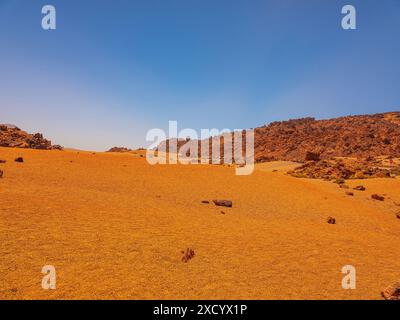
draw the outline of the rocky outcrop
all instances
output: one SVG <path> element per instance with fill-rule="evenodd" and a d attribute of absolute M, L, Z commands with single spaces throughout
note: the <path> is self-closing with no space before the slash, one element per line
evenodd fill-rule
<path fill-rule="evenodd" d="M 132 150 L 128 148 L 124 147 L 112 147 L 114 148 L 110 148 L 107 152 L 131 152 Z"/>
<path fill-rule="evenodd" d="M 6 125 L 2 124 L 4 125 L 0 125 L 0 147 L 5 147 L 26 148 L 48 150 L 56 149 L 60 150 L 64 149 L 58 145 L 53 146 L 50 140 L 45 139 L 41 133 L 31 134 L 28 133 L 13 125 Z"/>
<path fill-rule="evenodd" d="M 255 129 L 255 161 L 276 160 L 301 161 L 308 160 L 317 160 L 317 156 L 325 160 L 337 157 L 349 157 L 364 158 L 385 155 L 395 157 L 400 157 L 400 111 L 371 115 L 349 116 L 325 120 L 316 120 L 312 118 L 308 118 L 278 122 L 274 122 L 266 126 Z"/>
<path fill-rule="evenodd" d="M 378 178 L 391 178 L 389 177 L 400 175 L 400 166 L 395 164 L 391 165 L 385 165 L 383 159 L 376 160 L 371 158 L 364 159 L 343 159 L 337 158 L 329 160 L 313 161 L 309 161 L 293 170 L 288 172 L 290 175 L 301 178 L 308 178 L 330 180 L 353 179 Z"/>
<path fill-rule="evenodd" d="M 307 162 L 302 170 L 311 172 L 315 169 L 319 172 L 314 174 L 315 178 L 323 178 L 331 175 L 328 171 L 333 170 L 336 176 L 347 179 L 352 176 L 356 176 L 360 178 L 378 177 L 388 177 L 392 174 L 400 174 L 400 168 L 398 164 L 395 172 L 390 172 L 386 169 L 379 169 L 380 166 L 374 163 L 374 158 L 385 155 L 391 158 L 400 158 L 400 111 L 370 115 L 349 116 L 325 120 L 316 120 L 310 117 L 300 119 L 276 122 L 254 129 L 254 156 L 255 162 L 264 162 L 278 160 L 294 161 L 303 163 Z M 158 150 L 169 150 L 174 153 L 187 154 L 189 145 L 198 150 L 198 155 L 201 155 L 201 141 L 186 139 L 171 139 L 163 142 L 159 145 Z M 330 161 L 337 158 L 354 158 L 358 161 L 365 159 L 358 171 L 355 165 L 353 167 L 341 166 L 340 162 Z M 209 152 L 211 156 L 211 143 L 220 142 L 220 153 L 216 159 L 224 159 L 224 137 L 230 134 L 209 138 Z M 308 177 L 313 177 L 307 172 L 299 172 Z M 245 150 L 244 139 L 243 140 L 242 150 Z M 335 168 L 338 164 L 341 168 Z"/>

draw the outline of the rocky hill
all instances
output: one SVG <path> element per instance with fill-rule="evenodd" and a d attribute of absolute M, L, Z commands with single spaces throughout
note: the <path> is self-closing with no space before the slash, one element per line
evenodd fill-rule
<path fill-rule="evenodd" d="M 5 124 L 0 124 L 0 147 L 12 147 L 23 148 L 40 149 L 49 150 L 53 149 L 62 150 L 63 148 L 58 145 L 52 145 L 51 141 L 44 138 L 41 133 L 31 134 L 28 133 L 13 125 Z"/>
<path fill-rule="evenodd" d="M 278 122 L 274 122 L 268 125 L 255 129 L 255 159 L 259 162 L 273 160 L 279 160 L 304 161 L 308 152 L 318 153 L 321 159 L 330 159 L 334 157 L 354 157 L 359 158 L 374 157 L 383 155 L 395 157 L 400 157 L 400 112 L 393 112 L 371 115 L 348 116 L 326 120 L 316 120 L 312 118 L 308 118 Z"/>
<path fill-rule="evenodd" d="M 317 120 L 313 118 L 306 118 L 277 122 L 254 129 L 254 156 L 255 162 L 281 161 L 281 160 L 305 163 L 290 173 L 295 176 L 300 177 L 331 179 L 347 179 L 377 177 L 390 177 L 400 175 L 400 111 L 370 115 L 347 116 L 325 120 Z M 169 145 L 173 146 L 170 151 L 190 156 L 189 147 L 198 148 L 198 154 L 201 155 L 201 140 L 170 139 L 159 144 L 159 150 L 169 150 Z M 220 151 L 215 160 L 223 162 L 224 156 L 224 136 L 217 136 L 209 139 L 209 156 L 211 152 L 211 145 L 220 140 Z M 244 138 L 242 147 L 245 151 Z M 210 155 L 208 160 L 212 162 Z"/>
<path fill-rule="evenodd" d="M 282 160 L 302 162 L 312 160 L 325 160 L 337 157 L 346 157 L 363 158 L 381 156 L 400 157 L 400 112 L 391 112 L 382 114 L 349 116 L 325 120 L 317 120 L 313 118 L 305 118 L 271 123 L 255 129 L 254 147 L 255 161 L 260 162 Z M 168 149 L 170 142 L 174 145 L 177 139 L 171 139 L 160 144 L 159 149 L 162 145 Z M 189 141 L 181 139 L 177 141 L 178 150 Z M 221 158 L 223 155 L 223 138 L 214 136 L 214 140 L 221 139 Z M 200 141 L 192 140 L 190 144 L 196 144 L 200 147 Z"/>

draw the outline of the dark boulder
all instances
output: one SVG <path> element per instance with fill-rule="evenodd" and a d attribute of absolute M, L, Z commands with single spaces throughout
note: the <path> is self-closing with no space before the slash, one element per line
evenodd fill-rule
<path fill-rule="evenodd" d="M 232 207 L 233 205 L 232 201 L 228 200 L 213 200 L 213 203 L 217 206 Z"/>

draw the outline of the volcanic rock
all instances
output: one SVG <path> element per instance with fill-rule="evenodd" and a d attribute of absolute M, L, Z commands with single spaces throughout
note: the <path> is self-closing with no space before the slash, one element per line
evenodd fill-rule
<path fill-rule="evenodd" d="M 358 159 L 347 159 L 335 158 L 330 160 L 322 160 L 317 162 L 313 161 L 310 161 L 288 172 L 291 175 L 295 177 L 321 179 L 337 181 L 341 184 L 345 180 L 349 179 L 372 178 L 382 177 L 389 178 L 391 174 L 396 175 L 397 173 L 398 167 L 383 168 L 381 163 L 377 161 Z"/>
<path fill-rule="evenodd" d="M 232 207 L 233 204 L 232 201 L 228 200 L 213 200 L 213 203 L 217 206 Z"/>
<path fill-rule="evenodd" d="M 400 300 L 400 284 L 399 282 L 394 284 L 393 285 L 388 287 L 383 291 L 381 293 L 382 297 L 386 300 Z"/>
<path fill-rule="evenodd" d="M 348 157 L 365 158 L 369 156 L 374 157 L 384 155 L 390 155 L 394 157 L 400 157 L 400 112 L 391 112 L 371 115 L 349 116 L 325 120 L 316 120 L 312 118 L 306 118 L 272 123 L 268 125 L 255 129 L 255 158 L 257 162 L 270 158 L 277 160 L 299 161 L 307 158 L 309 146 L 313 146 L 313 153 L 319 154 L 320 158 L 327 160 L 336 157 Z"/>
<path fill-rule="evenodd" d="M 62 147 L 58 145 L 53 147 L 50 140 L 45 139 L 41 133 L 31 134 L 28 133 L 13 125 L 8 125 L 2 124 L 0 127 L 0 147 L 15 147 L 22 148 L 41 149 L 48 150 L 55 149 L 62 150 Z"/>
<path fill-rule="evenodd" d="M 182 251 L 183 256 L 181 260 L 186 263 L 190 260 L 195 256 L 195 253 L 193 249 L 187 248 L 186 251 Z"/>
<path fill-rule="evenodd" d="M 353 188 L 355 190 L 361 191 L 365 191 L 366 189 L 364 186 L 360 185 Z"/>
<path fill-rule="evenodd" d="M 306 155 L 305 156 L 305 161 L 319 161 L 320 159 L 320 155 L 319 153 L 307 151 Z"/>
<path fill-rule="evenodd" d="M 371 194 L 371 198 L 375 200 L 382 201 L 384 201 L 385 198 L 384 197 L 377 194 L 373 194 L 372 196 Z"/>
<path fill-rule="evenodd" d="M 328 217 L 327 219 L 327 223 L 330 224 L 336 224 L 336 219 L 332 217 Z"/>

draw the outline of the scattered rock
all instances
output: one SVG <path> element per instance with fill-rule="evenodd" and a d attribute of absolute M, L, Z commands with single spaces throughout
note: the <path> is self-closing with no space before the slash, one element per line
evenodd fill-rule
<path fill-rule="evenodd" d="M 1 160 L 0 158 L 0 164 L 3 164 L 7 162 L 6 160 Z"/>
<path fill-rule="evenodd" d="M 345 179 L 341 178 L 337 178 L 333 180 L 333 183 L 340 184 L 338 185 L 345 184 Z M 330 180 L 329 178 L 328 180 Z"/>
<path fill-rule="evenodd" d="M 381 292 L 382 297 L 386 300 L 400 300 L 400 282 L 398 282 L 393 285 L 388 287 Z"/>
<path fill-rule="evenodd" d="M 232 201 L 228 200 L 213 200 L 213 203 L 217 206 L 232 207 Z"/>
<path fill-rule="evenodd" d="M 343 189 L 349 189 L 349 186 L 345 184 L 339 184 L 339 187 Z"/>
<path fill-rule="evenodd" d="M 344 183 L 345 180 L 352 179 L 379 178 L 389 178 L 400 174 L 400 166 L 396 166 L 394 165 L 388 168 L 384 168 L 381 160 L 376 160 L 369 161 L 361 159 L 353 159 L 349 158 L 345 159 L 337 158 L 332 158 L 334 159 L 315 161 L 309 161 L 302 165 L 288 172 L 291 176 L 302 178 L 306 178 L 330 180 L 340 184 Z"/>
<path fill-rule="evenodd" d="M 211 201 L 205 200 L 200 201 L 204 204 L 209 204 L 210 202 Z"/>
<path fill-rule="evenodd" d="M 15 157 L 15 162 L 22 163 L 24 162 L 24 159 L 21 157 L 17 157 L 16 159 Z"/>
<path fill-rule="evenodd" d="M 305 161 L 319 161 L 320 159 L 320 153 L 307 151 L 305 157 Z"/>
<path fill-rule="evenodd" d="M 336 219 L 332 217 L 328 217 L 327 219 L 327 223 L 330 224 L 336 224 Z"/>
<path fill-rule="evenodd" d="M 4 171 L 0 170 L 0 178 L 4 177 L 3 176 L 3 172 Z"/>
<path fill-rule="evenodd" d="M 354 193 L 353 192 L 347 191 L 345 194 L 349 196 L 354 196 Z"/>
<path fill-rule="evenodd" d="M 377 194 L 373 194 L 372 196 L 371 194 L 371 198 L 375 200 L 382 201 L 384 201 L 385 198 L 384 197 Z"/>
<path fill-rule="evenodd" d="M 353 188 L 355 190 L 361 191 L 365 191 L 366 189 L 364 186 L 360 185 Z"/>
<path fill-rule="evenodd" d="M 400 213 L 397 213 L 396 216 L 399 220 L 400 218 Z"/>
<path fill-rule="evenodd" d="M 222 214 L 225 214 L 225 212 L 223 211 L 219 212 Z M 400 215 L 399 214 L 399 216 L 400 216 Z"/>
<path fill-rule="evenodd" d="M 181 260 L 186 263 L 190 260 L 195 256 L 195 253 L 193 249 L 187 248 L 186 251 L 182 251 L 180 252 L 184 255 L 183 256 Z"/>

